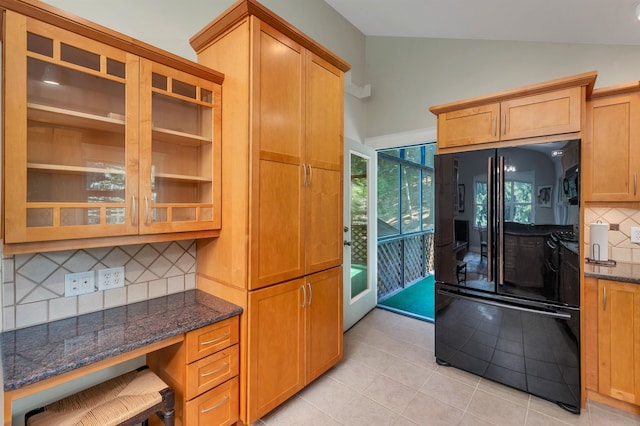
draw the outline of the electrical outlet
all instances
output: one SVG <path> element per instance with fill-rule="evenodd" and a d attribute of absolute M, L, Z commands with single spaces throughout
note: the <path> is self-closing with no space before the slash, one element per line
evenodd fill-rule
<path fill-rule="evenodd" d="M 75 296 L 81 294 L 90 293 L 95 291 L 95 273 L 92 271 L 65 274 L 65 297 Z"/>
<path fill-rule="evenodd" d="M 117 267 L 99 270 L 98 271 L 98 290 L 105 290 L 122 287 L 125 285 L 125 270 L 124 266 L 120 267 Z"/>
<path fill-rule="evenodd" d="M 631 234 L 630 239 L 632 244 L 633 243 L 640 244 L 640 227 L 631 227 Z"/>

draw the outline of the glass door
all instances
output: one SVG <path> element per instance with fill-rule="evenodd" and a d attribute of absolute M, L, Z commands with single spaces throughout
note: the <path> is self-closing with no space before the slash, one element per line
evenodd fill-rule
<path fill-rule="evenodd" d="M 5 130 L 5 179 L 9 183 L 5 195 L 6 202 L 5 243 L 15 243 L 136 234 L 137 229 L 132 220 L 132 196 L 138 191 L 135 176 L 137 172 L 136 155 L 132 142 L 137 140 L 137 127 L 127 123 L 138 123 L 134 101 L 137 97 L 138 58 L 123 51 L 41 22 L 9 13 L 7 27 L 11 34 L 4 46 L 6 57 L 11 57 L 11 65 L 4 68 L 6 97 L 13 100 L 5 112 L 5 122 L 10 123 Z"/>
<path fill-rule="evenodd" d="M 141 204 L 140 233 L 174 232 L 216 229 L 220 228 L 219 178 L 216 174 L 219 168 L 215 163 L 219 158 L 219 122 L 215 123 L 221 88 L 210 81 L 143 59 L 141 65 L 143 83 L 141 133 L 140 199 Z"/>
<path fill-rule="evenodd" d="M 345 197 L 344 228 L 345 234 L 344 245 L 345 249 L 344 264 L 344 288 L 343 292 L 344 306 L 344 330 L 348 329 L 375 307 L 377 300 L 376 278 L 377 253 L 376 202 L 376 151 L 357 142 L 345 140 Z"/>

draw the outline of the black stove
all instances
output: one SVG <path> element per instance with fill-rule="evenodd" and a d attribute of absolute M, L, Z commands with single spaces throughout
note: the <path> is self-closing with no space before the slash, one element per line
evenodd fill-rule
<path fill-rule="evenodd" d="M 551 238 L 557 241 L 574 242 L 578 242 L 579 240 L 578 236 L 574 231 L 568 230 L 559 230 L 551 233 Z"/>

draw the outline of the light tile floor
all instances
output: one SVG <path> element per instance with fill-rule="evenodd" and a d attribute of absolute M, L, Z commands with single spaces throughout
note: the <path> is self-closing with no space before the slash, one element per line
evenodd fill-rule
<path fill-rule="evenodd" d="M 640 418 L 591 401 L 579 416 L 572 414 L 547 401 L 452 368 L 439 366 L 434 361 L 434 325 L 376 308 L 345 334 L 344 342 L 345 348 L 344 360 L 280 407 L 254 424 L 258 426 L 315 425 L 321 426 L 340 425 L 393 425 L 404 426 L 427 425 L 526 425 L 530 426 L 565 425 L 640 425 Z"/>

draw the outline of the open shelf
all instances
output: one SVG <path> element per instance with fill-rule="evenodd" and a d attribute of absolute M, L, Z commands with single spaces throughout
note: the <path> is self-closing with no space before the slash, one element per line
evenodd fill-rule
<path fill-rule="evenodd" d="M 188 182 L 212 182 L 212 179 L 204 177 L 188 175 L 184 175 L 165 173 L 156 173 L 155 178 L 161 179 L 174 180 Z"/>
<path fill-rule="evenodd" d="M 118 118 L 106 117 L 45 105 L 33 103 L 28 103 L 28 119 L 35 121 L 63 125 L 73 127 L 99 130 L 117 133 L 124 133 L 125 129 L 125 121 L 119 117 Z"/>
<path fill-rule="evenodd" d="M 54 164 L 36 163 L 27 163 L 27 168 L 30 169 L 46 170 L 58 172 L 75 173 L 80 173 L 85 174 L 89 173 L 112 174 L 124 175 L 126 173 L 124 169 L 106 168 L 75 166 Z"/>
<path fill-rule="evenodd" d="M 163 128 L 154 127 L 152 131 L 152 136 L 154 140 L 169 143 L 190 146 L 199 146 L 212 143 L 211 138 L 207 138 L 202 136 Z"/>

